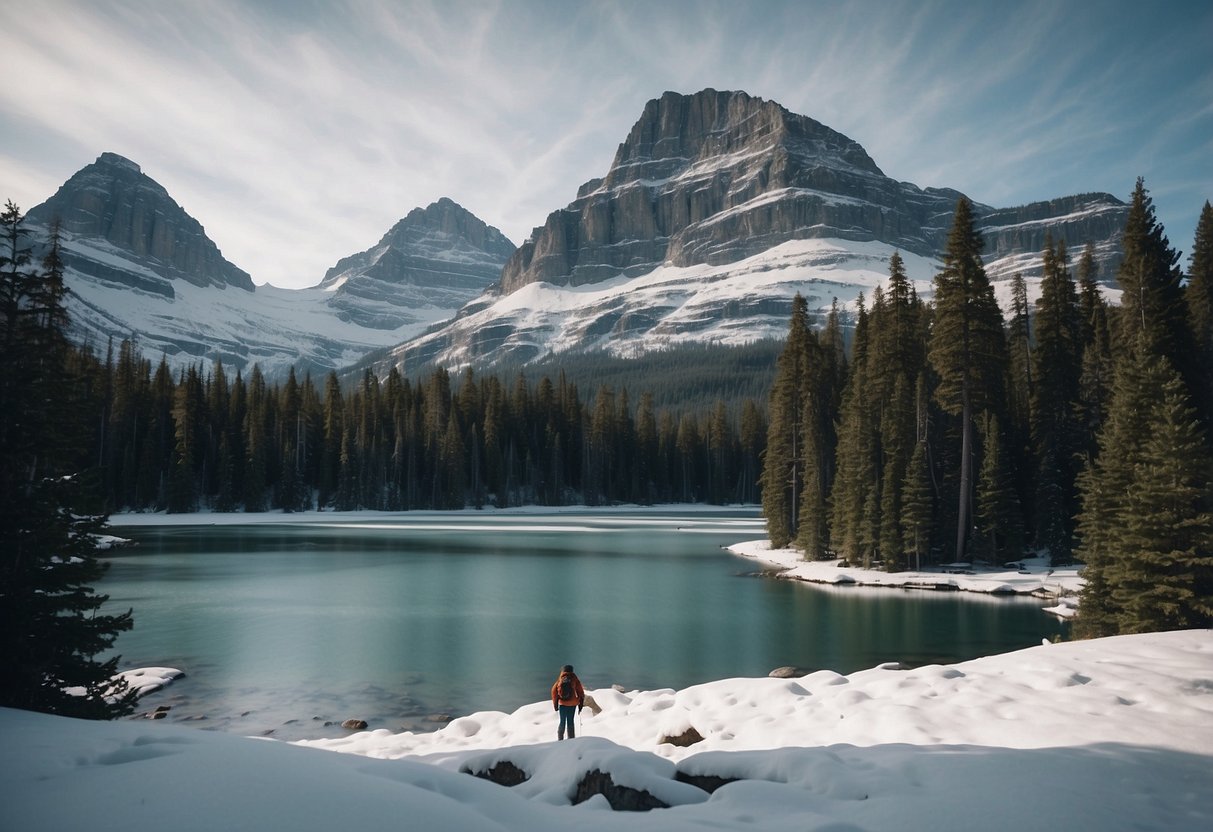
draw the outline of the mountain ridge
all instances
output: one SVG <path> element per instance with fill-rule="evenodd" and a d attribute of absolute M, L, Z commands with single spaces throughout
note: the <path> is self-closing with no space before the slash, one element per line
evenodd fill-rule
<path fill-rule="evenodd" d="M 84 332 L 95 342 L 135 334 L 180 365 L 221 356 L 241 366 L 343 369 L 376 353 L 379 367 L 420 361 L 451 365 L 531 360 L 554 354 L 599 351 L 635 356 L 689 342 L 736 344 L 782 336 L 792 295 L 803 293 L 819 316 L 835 302 L 845 307 L 883 282 L 891 253 L 901 251 L 920 294 L 928 295 L 960 191 L 893 180 L 859 143 L 815 120 L 745 92 L 706 90 L 691 94 L 669 92 L 649 101 L 617 150 L 605 175 L 582 183 L 573 202 L 555 211 L 517 248 L 495 228 L 446 198 L 411 210 L 368 249 L 343 257 L 307 290 L 254 287 L 247 273 L 225 260 L 199 224 L 132 160 L 105 152 L 28 215 L 44 229 L 55 215 L 63 218 L 64 252 Z M 1091 240 L 1103 283 L 1112 281 L 1127 205 L 1110 195 L 1092 192 L 1003 209 L 975 203 L 974 211 L 987 244 L 986 269 L 997 283 L 1022 272 L 1032 284 L 1046 234 L 1068 242 L 1072 252 Z"/>
<path fill-rule="evenodd" d="M 445 325 L 397 348 L 395 356 L 452 365 L 539 357 L 552 352 L 600 349 L 635 354 L 696 338 L 729 343 L 740 337 L 752 312 L 751 338 L 779 337 L 787 321 L 774 322 L 769 310 L 798 293 L 817 298 L 819 314 L 836 299 L 847 305 L 884 278 L 892 251 L 902 251 L 922 294 L 928 294 L 961 192 L 950 188 L 922 187 L 888 178 L 859 143 L 810 118 L 744 92 L 707 89 L 691 95 L 669 92 L 649 102 L 616 152 L 609 171 L 579 186 L 575 200 L 549 214 L 507 262 L 497 283 Z M 1020 272 L 1034 279 L 1046 233 L 1077 246 L 1091 239 L 1105 282 L 1115 273 L 1119 236 L 1129 207 L 1113 196 L 1096 192 L 1001 209 L 974 202 L 974 211 L 987 242 L 987 267 L 996 281 Z"/>
<path fill-rule="evenodd" d="M 334 293 L 328 303 L 349 319 L 371 328 L 390 329 L 418 319 L 412 310 L 422 306 L 454 310 L 473 299 L 498 278 L 503 264 L 517 248 L 496 228 L 489 225 L 449 198 L 444 197 L 423 208 L 415 208 L 393 225 L 372 248 L 344 257 L 328 270 L 317 287 Z"/>
<path fill-rule="evenodd" d="M 163 354 L 174 369 L 217 360 L 239 371 L 258 363 L 267 378 L 283 377 L 289 368 L 319 372 L 342 369 L 375 350 L 389 348 L 447 318 L 494 280 L 514 244 L 448 198 L 412 211 L 383 237 L 401 237 L 364 270 L 349 269 L 343 280 L 296 290 L 254 285 L 246 272 L 224 259 L 204 228 L 134 161 L 108 151 L 70 177 L 52 196 L 25 215 L 35 243 L 45 246 L 52 225 L 58 221 L 73 338 L 98 345 L 133 338 L 147 355 Z M 390 291 L 401 276 L 387 268 L 390 262 L 403 263 L 413 277 L 406 288 Z M 407 250 L 409 242 L 429 241 L 430 250 Z M 477 242 L 490 245 L 488 251 L 477 250 Z"/>

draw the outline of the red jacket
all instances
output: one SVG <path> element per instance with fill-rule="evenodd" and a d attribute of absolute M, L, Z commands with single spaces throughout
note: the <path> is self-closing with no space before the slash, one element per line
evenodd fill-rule
<path fill-rule="evenodd" d="M 571 672 L 562 672 L 552 687 L 551 692 L 552 701 L 554 705 L 577 706 L 584 706 L 585 693 L 582 684 L 576 674 Z M 564 699 L 560 698 L 559 692 L 561 681 L 566 676 L 572 680 L 573 694 L 571 698 Z"/>

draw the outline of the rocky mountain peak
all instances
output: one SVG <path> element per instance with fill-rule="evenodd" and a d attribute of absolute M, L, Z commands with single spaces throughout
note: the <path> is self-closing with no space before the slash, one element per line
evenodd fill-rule
<path fill-rule="evenodd" d="M 138 174 L 142 173 L 141 168 L 137 163 L 121 155 L 111 152 L 103 152 L 94 163 L 97 167 L 107 167 L 125 171 L 129 173 Z"/>
<path fill-rule="evenodd" d="M 723 265 L 740 261 L 791 240 L 822 239 L 883 243 L 902 251 L 933 258 L 943 249 L 959 193 L 951 189 L 923 188 L 887 177 L 858 142 L 812 119 L 745 92 L 705 90 L 689 95 L 667 92 L 647 103 L 604 176 L 583 184 L 572 204 L 551 214 L 504 267 L 497 291 L 505 295 L 533 282 L 579 285 L 648 273 L 660 266 Z M 992 250 L 1004 254 L 1032 245 L 1047 229 L 1079 246 L 1088 239 L 1108 240 L 1124 205 L 1106 194 L 1076 200 L 1056 200 L 1006 212 L 976 203 L 974 212 L 995 238 Z M 1102 257 L 1114 258 L 1113 246 L 1103 246 Z"/>
<path fill-rule="evenodd" d="M 444 197 L 424 208 L 415 208 L 390 228 L 375 246 L 344 258 L 329 269 L 319 287 L 334 292 L 329 302 L 345 319 L 376 329 L 392 329 L 417 321 L 420 309 L 453 311 L 477 296 L 499 277 L 502 267 L 516 248 L 497 228 L 490 226 L 452 200 Z"/>
<path fill-rule="evenodd" d="M 512 254 L 516 247 L 496 228 L 488 225 L 448 197 L 443 197 L 424 208 L 414 208 L 385 234 L 378 244 L 399 247 L 415 246 L 422 239 L 436 235 L 444 235 L 457 243 L 462 242 L 475 249 L 501 257 L 502 262 Z M 328 281 L 333 273 L 331 268 L 324 280 Z"/>
<path fill-rule="evenodd" d="M 707 89 L 690 96 L 669 91 L 647 103 L 641 116 L 619 148 L 605 183 L 608 187 L 640 179 L 657 180 L 691 170 L 703 164 L 718 165 L 733 154 L 772 152 L 781 147 L 785 152 L 810 152 L 819 159 L 881 175 L 880 170 L 858 143 L 808 117 L 792 113 L 775 102 L 752 96 L 745 92 Z"/>
<path fill-rule="evenodd" d="M 664 263 L 682 265 L 731 263 L 787 240 L 820 237 L 864 240 L 898 238 L 917 250 L 927 248 L 922 229 L 909 222 L 901 186 L 886 177 L 859 143 L 807 117 L 745 92 L 707 89 L 691 95 L 668 92 L 649 102 L 617 152 L 607 174 L 580 187 L 576 201 L 549 216 L 504 268 L 500 288 L 506 294 L 535 281 L 575 285 L 642 273 Z"/>
<path fill-rule="evenodd" d="M 962 193 L 949 188 L 923 187 L 887 177 L 858 142 L 814 120 L 744 92 L 708 90 L 689 95 L 667 92 L 647 103 L 603 176 L 582 184 L 572 202 L 552 214 L 509 259 L 494 290 L 460 310 L 456 318 L 399 347 L 390 359 L 451 365 L 508 360 L 530 361 L 550 353 L 608 351 L 631 357 L 682 342 L 741 343 L 784 336 L 790 300 L 799 293 L 823 316 L 837 299 L 845 305 L 885 282 L 890 256 L 898 251 L 919 288 L 928 291 Z M 1113 196 L 1098 193 L 1063 197 L 1013 208 L 973 207 L 985 244 L 986 269 L 996 282 L 1021 273 L 1029 282 L 1039 275 L 1043 239 L 1065 240 L 1074 256 L 1090 241 L 1102 279 L 1114 275 L 1127 206 Z"/>
<path fill-rule="evenodd" d="M 118 154 L 106 152 L 68 179 L 50 199 L 30 210 L 27 216 L 31 223 L 48 225 L 58 220 L 62 230 L 79 237 L 102 239 L 137 259 L 139 263 L 162 278 L 185 280 L 197 286 L 236 287 L 250 291 L 254 289 L 250 276 L 226 260 L 199 222 L 189 215 L 159 183 L 142 173 L 138 164 Z"/>

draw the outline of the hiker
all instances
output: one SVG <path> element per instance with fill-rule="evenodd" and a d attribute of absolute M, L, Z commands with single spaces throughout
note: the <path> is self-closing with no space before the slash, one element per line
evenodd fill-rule
<path fill-rule="evenodd" d="M 585 703 L 585 693 L 581 682 L 574 672 L 572 665 L 563 665 L 557 681 L 552 685 L 551 694 L 554 710 L 559 712 L 560 718 L 558 730 L 558 740 L 564 740 L 566 729 L 569 738 L 575 738 L 574 721 L 574 714 L 580 712 Z"/>

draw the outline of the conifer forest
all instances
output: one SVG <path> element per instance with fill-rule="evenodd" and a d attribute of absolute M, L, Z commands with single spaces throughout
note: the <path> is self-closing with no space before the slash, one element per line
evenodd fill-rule
<path fill-rule="evenodd" d="M 1089 247 L 1073 267 L 1064 240 L 1048 240 L 1042 255 L 1043 274 L 1038 301 L 1030 306 L 1023 278 L 1014 279 L 1011 315 L 1004 318 L 982 266 L 982 239 L 967 201 L 960 200 L 930 304 L 916 297 L 896 256 L 891 259 L 887 284 L 859 307 L 850 351 L 845 350 L 835 315 L 821 331 L 810 330 L 804 300 L 796 301 L 770 399 L 761 500 L 772 547 L 796 546 L 810 559 L 834 559 L 895 572 L 937 562 L 983 561 L 1001 564 L 1041 550 L 1057 563 L 1085 562 L 1079 634 L 1090 636 L 1213 625 L 1213 463 L 1209 440 L 1213 400 L 1213 208 L 1205 203 L 1185 276 L 1139 179 L 1123 235 L 1123 260 L 1116 277 L 1122 301 L 1113 307 L 1101 296 Z"/>

